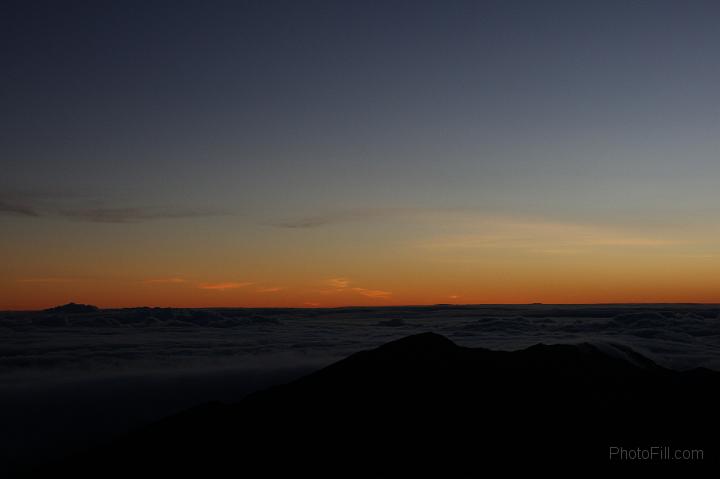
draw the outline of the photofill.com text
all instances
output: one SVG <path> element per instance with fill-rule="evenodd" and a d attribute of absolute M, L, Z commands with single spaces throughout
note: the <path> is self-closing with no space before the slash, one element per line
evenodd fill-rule
<path fill-rule="evenodd" d="M 609 461 L 696 461 L 704 459 L 704 449 L 687 449 L 673 448 L 669 446 L 657 446 L 628 448 L 620 446 L 609 446 Z"/>

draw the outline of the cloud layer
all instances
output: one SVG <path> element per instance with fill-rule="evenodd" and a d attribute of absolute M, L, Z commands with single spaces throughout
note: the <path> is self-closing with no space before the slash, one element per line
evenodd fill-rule
<path fill-rule="evenodd" d="M 352 282 L 347 278 L 331 278 L 325 282 L 332 289 L 322 291 L 325 293 L 333 293 L 352 292 L 366 297 L 380 299 L 387 299 L 392 296 L 392 292 L 387 291 L 363 288 L 364 287 L 351 286 Z"/>
<path fill-rule="evenodd" d="M 516 350 L 540 342 L 548 343 L 589 341 L 622 343 L 668 366 L 682 368 L 701 366 L 720 368 L 720 306 L 539 306 L 462 306 L 311 309 L 195 309 L 141 308 L 121 310 L 106 310 L 91 314 L 73 315 L 42 313 L 1 313 L 0 326 L 5 339 L 0 346 L 0 379 L 38 373 L 106 373 L 113 371 L 175 369 L 193 366 L 225 367 L 250 361 L 256 364 L 278 365 L 278 358 L 291 356 L 293 365 L 301 358 L 317 362 L 318 358 L 334 359 L 406 335 L 422 331 L 434 331 L 445 335 L 464 345 Z M 234 287 L 220 284 L 217 288 Z"/>
<path fill-rule="evenodd" d="M 223 291 L 243 288 L 254 284 L 250 282 L 223 282 L 221 283 L 204 283 L 197 286 L 201 289 L 219 291 Z"/>
<path fill-rule="evenodd" d="M 53 451 L 74 445 L 82 446 L 113 433 L 197 404 L 218 399 L 232 402 L 251 390 L 291 379 L 354 353 L 418 332 L 432 331 L 445 335 L 461 345 L 513 350 L 539 343 L 590 342 L 615 352 L 614 344 L 628 346 L 663 365 L 677 368 L 708 367 L 720 370 L 720 306 L 682 305 L 634 306 L 534 306 L 472 306 L 370 307 L 323 309 L 190 309 L 144 308 L 102 311 L 77 315 L 21 312 L 0 313 L 0 422 L 6 427 L 0 433 L 0 459 L 5 454 L 32 454 L 32 460 L 37 460 L 38 449 L 50 444 Z M 344 278 L 334 278 L 328 283 L 342 290 L 353 290 L 352 282 Z M 38 427 L 27 428 L 29 420 Z"/>
<path fill-rule="evenodd" d="M 98 223 L 131 223 L 167 219 L 191 218 L 224 215 L 225 212 L 213 208 L 137 206 L 130 207 L 106 206 L 87 206 L 87 203 L 96 205 L 97 201 L 86 198 L 79 198 L 73 195 L 64 195 L 50 196 L 25 194 L 7 195 L 0 197 L 0 215 L 33 218 L 61 218 L 80 221 Z"/>

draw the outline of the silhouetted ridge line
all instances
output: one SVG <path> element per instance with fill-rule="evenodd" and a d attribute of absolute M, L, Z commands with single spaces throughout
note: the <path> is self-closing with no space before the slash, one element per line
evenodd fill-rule
<path fill-rule="evenodd" d="M 479 476 L 496 466 L 508 470 L 530 465 L 543 472 L 561 469 L 577 471 L 613 469 L 620 466 L 607 460 L 609 446 L 637 447 L 663 445 L 704 449 L 705 459 L 699 466 L 718 467 L 717 431 L 720 426 L 716 409 L 720 399 L 720 373 L 708 370 L 678 372 L 664 368 L 624 346 L 584 344 L 538 345 L 513 352 L 461 347 L 439 334 L 425 333 L 396 340 L 374 349 L 359 352 L 296 381 L 252 394 L 235 405 L 213 404 L 173 416 L 119 440 L 112 445 L 67 461 L 57 470 L 88 478 L 107 464 L 113 464 L 112 477 L 121 477 L 134 471 L 167 476 L 197 474 L 203 477 L 222 477 L 229 471 L 246 472 L 248 476 L 283 474 L 346 477 L 405 477 L 431 474 L 437 477 Z"/>
<path fill-rule="evenodd" d="M 99 308 L 96 306 L 85 304 L 79 304 L 71 302 L 64 305 L 54 307 L 44 310 L 44 312 L 53 313 L 79 314 L 86 313 L 91 313 L 98 312 Z"/>

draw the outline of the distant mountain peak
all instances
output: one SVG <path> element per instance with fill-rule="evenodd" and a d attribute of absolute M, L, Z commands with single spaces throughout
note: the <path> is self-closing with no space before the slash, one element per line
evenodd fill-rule
<path fill-rule="evenodd" d="M 85 304 L 80 304 L 71 302 L 66 304 L 54 307 L 44 310 L 45 312 L 56 313 L 77 314 L 97 312 L 99 309 L 97 306 Z"/>

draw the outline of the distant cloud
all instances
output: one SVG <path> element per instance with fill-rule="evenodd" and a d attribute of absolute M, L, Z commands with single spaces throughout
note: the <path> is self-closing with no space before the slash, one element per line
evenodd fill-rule
<path fill-rule="evenodd" d="M 143 280 L 143 283 L 157 285 L 189 284 L 200 289 L 206 290 L 223 291 L 243 288 L 254 285 L 254 282 L 230 282 L 208 283 L 199 283 L 179 277 L 170 277 L 166 278 L 155 278 Z M 258 293 L 272 293 L 284 290 L 284 288 L 278 287 L 259 287 L 254 291 Z"/>
<path fill-rule="evenodd" d="M 373 290 L 364 288 L 354 287 L 352 290 L 364 296 L 372 298 L 386 299 L 393 295 L 391 292 L 379 290 Z"/>
<path fill-rule="evenodd" d="M 262 293 L 270 293 L 279 292 L 284 290 L 284 288 L 278 287 L 265 287 L 263 288 L 258 288 L 255 292 Z"/>
<path fill-rule="evenodd" d="M 76 281 L 77 280 L 72 278 L 52 277 L 47 277 L 43 278 L 25 278 L 17 279 L 16 282 L 21 283 L 67 283 Z"/>
<path fill-rule="evenodd" d="M 224 291 L 227 290 L 244 288 L 253 284 L 255 284 L 251 282 L 225 282 L 221 283 L 203 283 L 198 285 L 198 288 L 206 290 Z"/>
<path fill-rule="evenodd" d="M 296 229 L 303 229 L 314 228 L 324 226 L 332 223 L 333 221 L 327 218 L 321 217 L 309 217 L 305 218 L 301 218 L 296 220 L 292 220 L 284 222 L 275 223 L 274 226 L 285 228 Z"/>
<path fill-rule="evenodd" d="M 541 220 L 523 220 L 498 217 L 481 219 L 474 225 L 465 226 L 466 233 L 441 235 L 420 244 L 425 247 L 447 249 L 506 249 L 527 250 L 537 253 L 553 255 L 570 255 L 586 253 L 594 248 L 629 247 L 658 247 L 678 245 L 685 242 L 674 239 L 649 237 L 640 236 L 633 232 L 621 229 L 583 224 L 554 222 Z"/>
<path fill-rule="evenodd" d="M 445 224 L 450 221 L 455 223 L 462 222 L 475 223 L 478 218 L 489 218 L 487 212 L 475 208 L 465 207 L 456 207 L 438 208 L 376 207 L 374 208 L 354 208 L 332 211 L 320 214 L 300 217 L 284 221 L 272 223 L 274 226 L 288 228 L 316 228 L 343 223 L 380 220 L 407 221 L 422 223 L 436 224 L 441 223 Z"/>
<path fill-rule="evenodd" d="M 177 277 L 172 277 L 170 278 L 166 278 L 148 279 L 144 281 L 144 283 L 151 284 L 181 284 L 189 282 L 185 279 Z"/>
<path fill-rule="evenodd" d="M 142 222 L 151 220 L 191 218 L 210 216 L 215 216 L 221 213 L 216 211 L 206 210 L 184 209 L 165 209 L 143 208 L 93 208 L 89 209 L 63 210 L 57 212 L 58 215 L 66 218 L 98 223 L 129 223 Z"/>
<path fill-rule="evenodd" d="M 103 223 L 131 223 L 167 219 L 176 219 L 215 216 L 228 214 L 222 211 L 208 208 L 174 207 L 112 207 L 98 206 L 88 207 L 77 203 L 85 203 L 92 202 L 90 198 L 69 194 L 14 193 L 16 194 L 5 194 L 0 199 L 0 216 L 15 216 L 31 218 L 62 218 L 88 222 Z"/>
<path fill-rule="evenodd" d="M 335 224 L 384 218 L 417 214 L 417 213 L 423 210 L 416 209 L 398 208 L 360 208 L 354 209 L 298 218 L 281 222 L 273 223 L 274 226 L 285 228 L 298 229 L 307 229 L 328 226 Z"/>
<path fill-rule="evenodd" d="M 20 216 L 31 217 L 36 217 L 40 216 L 40 213 L 30 206 L 28 205 L 21 204 L 0 200 L 0 215 Z"/>
<path fill-rule="evenodd" d="M 510 248 L 531 250 L 537 253 L 556 255 L 582 254 L 593 248 L 634 247 L 662 247 L 688 243 L 673 237 L 649 237 L 627 228 L 570 222 L 562 222 L 539 218 L 493 214 L 474 208 L 361 208 L 303 217 L 273 224 L 277 227 L 306 229 L 322 227 L 343 223 L 391 218 L 395 221 L 405 221 L 439 227 L 437 231 L 450 231 L 450 233 L 423 240 L 421 246 L 437 248 Z"/>
<path fill-rule="evenodd" d="M 349 287 L 350 281 L 346 278 L 331 278 L 326 281 L 327 285 L 335 289 L 341 290 Z"/>
<path fill-rule="evenodd" d="M 350 287 L 352 283 L 348 278 L 340 277 L 338 278 L 333 278 L 326 280 L 326 284 L 332 288 L 330 291 L 322 291 L 332 293 L 351 291 L 366 297 L 382 299 L 387 299 L 393 294 L 387 291 L 370 289 L 359 287 Z"/>

